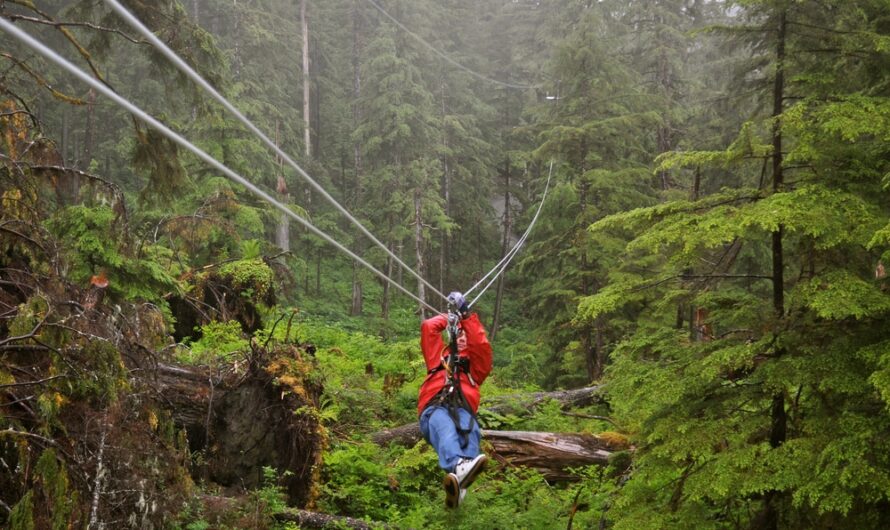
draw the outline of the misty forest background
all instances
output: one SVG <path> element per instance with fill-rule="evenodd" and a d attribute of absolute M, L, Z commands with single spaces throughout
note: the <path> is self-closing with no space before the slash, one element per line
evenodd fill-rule
<path fill-rule="evenodd" d="M 465 290 L 489 270 L 523 233 L 537 208 L 552 164 L 552 184 L 535 228 L 511 266 L 476 305 L 495 348 L 495 368 L 484 392 L 480 422 L 489 430 L 587 434 L 612 443 L 609 462 L 568 468 L 561 479 L 497 458 L 458 511 L 446 512 L 435 456 L 425 443 L 375 443 L 376 432 L 412 422 L 424 370 L 417 335 L 423 308 L 376 276 L 70 76 L 6 34 L 0 40 L 0 523 L 10 528 L 309 528 L 307 513 L 416 528 L 887 528 L 890 524 L 890 284 L 883 265 L 890 257 L 890 7 L 886 0 L 376 0 L 393 18 L 468 70 L 447 63 L 365 0 L 128 0 L 126 6 L 273 139 L 390 249 L 441 291 Z M 270 193 L 412 292 L 444 310 L 443 301 L 421 286 L 100 1 L 6 0 L 0 13 Z M 212 407 L 251 381 L 281 413 L 274 428 L 288 434 L 248 437 L 267 409 L 245 405 L 226 428 L 213 428 Z M 595 388 L 596 398 L 574 407 L 552 401 L 500 410 L 490 406 L 507 396 L 577 388 Z M 239 455 L 267 443 L 281 459 L 243 470 L 221 456 L 229 443 Z M 164 383 L 162 375 L 197 374 L 191 384 Z M 184 403 L 201 403 L 188 426 Z"/>

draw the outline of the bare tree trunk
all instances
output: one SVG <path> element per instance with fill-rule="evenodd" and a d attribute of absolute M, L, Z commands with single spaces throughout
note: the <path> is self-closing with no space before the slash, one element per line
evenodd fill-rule
<path fill-rule="evenodd" d="M 301 18 L 302 42 L 302 72 L 304 133 L 305 153 L 307 158 L 311 158 L 312 154 L 311 143 L 310 110 L 310 67 L 309 44 L 309 31 L 307 13 L 307 8 L 308 0 L 301 0 L 300 14 Z"/>
<path fill-rule="evenodd" d="M 321 285 L 320 277 L 321 271 L 322 253 L 319 249 L 316 256 L 316 272 L 315 293 L 317 296 L 321 296 L 321 289 L 320 283 Z"/>
<path fill-rule="evenodd" d="M 404 262 L 404 241 L 400 240 L 397 245 L 397 250 L 396 255 Z M 404 286 L 403 275 L 403 268 L 399 265 L 397 272 L 397 280 L 398 284 Z"/>
<path fill-rule="evenodd" d="M 83 157 L 80 166 L 81 171 L 89 171 L 93 155 L 94 146 L 95 124 L 95 105 L 96 95 L 94 90 L 91 87 L 88 92 L 88 101 L 84 140 L 83 153 Z"/>
<path fill-rule="evenodd" d="M 421 202 L 421 192 L 420 188 L 416 188 L 414 192 L 414 212 L 415 216 L 414 223 L 415 228 L 414 232 L 414 236 L 416 263 L 416 272 L 421 277 L 426 277 L 423 253 L 423 232 Z M 418 279 L 418 295 L 421 300 L 426 300 L 424 283 Z M 420 303 L 419 309 L 422 320 L 426 318 L 426 309 L 424 305 Z"/>
<path fill-rule="evenodd" d="M 781 117 L 783 110 L 784 91 L 786 20 L 786 11 L 782 11 L 779 15 L 776 51 L 776 71 L 773 95 L 773 154 L 772 161 L 773 183 L 773 193 L 783 192 L 784 181 L 783 168 Z M 779 225 L 778 229 L 772 233 L 773 303 L 776 319 L 784 318 L 784 287 L 783 226 Z M 769 443 L 772 448 L 777 448 L 785 442 L 787 433 L 787 413 L 785 409 L 785 399 L 783 390 L 776 390 L 773 396 L 770 411 L 770 424 Z M 782 493 L 775 490 L 765 492 L 763 511 L 757 515 L 752 523 L 752 527 L 765 530 L 777 530 L 779 517 L 777 506 Z M 775 353 L 777 357 L 785 353 L 781 349 Z"/>
<path fill-rule="evenodd" d="M 277 246 L 284 251 L 290 251 L 289 238 L 289 224 L 290 220 L 287 215 L 281 214 L 277 229 L 276 242 Z M 283 162 L 280 156 L 276 156 L 279 172 L 276 189 L 279 201 L 286 205 L 290 202 L 290 197 L 283 172 Z M 276 134 L 275 138 L 276 146 L 280 144 L 280 123 L 276 119 Z"/>
<path fill-rule="evenodd" d="M 353 29 L 353 38 L 352 59 L 353 75 L 352 112 L 353 130 L 357 129 L 361 120 L 361 109 L 359 105 L 359 98 L 361 94 L 360 47 L 361 26 L 357 3 L 354 0 L 352 13 Z M 352 204 L 359 204 L 362 199 L 362 186 L 361 182 L 363 169 L 363 163 L 360 143 L 356 140 L 353 144 L 354 170 L 354 182 L 352 187 L 354 199 Z M 350 315 L 357 316 L 363 314 L 363 288 L 358 270 L 358 263 L 353 261 L 352 292 L 352 301 Z"/>
<path fill-rule="evenodd" d="M 352 299 L 350 313 L 351 316 L 357 316 L 363 314 L 363 289 L 361 281 L 359 279 L 359 271 L 357 262 L 353 261 L 352 293 Z"/>
<path fill-rule="evenodd" d="M 383 281 L 382 308 L 382 317 L 384 321 L 388 321 L 389 317 L 390 295 L 390 283 L 387 281 Z M 393 261 L 391 257 L 388 256 L 386 260 L 386 274 L 387 278 L 392 278 Z M 390 243 L 388 246 L 391 253 L 394 246 Z"/>
<path fill-rule="evenodd" d="M 69 121 L 67 105 L 63 105 L 61 111 L 62 128 L 61 141 L 61 149 L 62 165 L 66 167 L 68 166 L 69 158 Z"/>
<path fill-rule="evenodd" d="M 510 178 L 510 162 L 506 159 L 504 167 L 504 229 L 502 243 L 502 251 L 501 255 L 505 256 L 508 251 L 510 243 L 510 235 L 512 230 L 511 201 L 510 187 L 511 183 Z M 492 341 L 496 338 L 499 324 L 499 320 L 502 303 L 505 279 L 505 274 L 501 274 L 498 280 L 494 309 L 490 334 Z"/>
<path fill-rule="evenodd" d="M 444 293 L 448 273 L 447 260 L 448 234 L 443 229 L 439 254 L 439 291 Z M 445 216 L 450 218 L 451 214 L 450 203 L 450 174 L 449 159 L 447 154 L 443 154 L 442 162 L 443 166 L 442 189 L 443 202 Z M 448 147 L 448 136 L 444 124 L 447 112 L 445 93 L 446 84 L 442 81 L 441 88 L 443 131 L 443 153 L 447 153 Z"/>

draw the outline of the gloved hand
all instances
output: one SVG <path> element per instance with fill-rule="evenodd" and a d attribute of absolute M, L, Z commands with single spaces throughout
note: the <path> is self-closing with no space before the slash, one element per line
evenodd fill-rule
<path fill-rule="evenodd" d="M 466 300 L 462 293 L 457 291 L 453 291 L 447 297 L 449 304 L 457 310 L 461 316 L 461 318 L 466 318 L 469 312 L 469 308 Z"/>

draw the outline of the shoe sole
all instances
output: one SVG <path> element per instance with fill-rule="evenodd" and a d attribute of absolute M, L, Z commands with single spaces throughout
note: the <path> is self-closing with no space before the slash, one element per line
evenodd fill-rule
<path fill-rule="evenodd" d="M 483 455 L 476 463 L 474 467 L 469 471 L 463 482 L 458 487 L 467 488 L 474 482 L 481 472 L 485 469 L 489 457 Z"/>
<path fill-rule="evenodd" d="M 443 487 L 445 491 L 445 501 L 446 507 L 450 509 L 458 507 L 460 495 L 460 486 L 456 476 L 452 473 L 448 473 L 443 480 Z"/>

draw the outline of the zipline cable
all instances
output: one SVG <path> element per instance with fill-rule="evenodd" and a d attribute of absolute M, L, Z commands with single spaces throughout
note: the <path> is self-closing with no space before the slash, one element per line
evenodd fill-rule
<path fill-rule="evenodd" d="M 517 84 L 501 81 L 487 77 L 461 64 L 436 48 L 421 37 L 410 30 L 402 23 L 387 12 L 374 0 L 366 0 L 387 18 L 404 31 L 431 51 L 451 64 L 481 80 L 503 86 L 509 88 L 522 90 L 538 88 L 542 85 L 531 85 Z"/>
<path fill-rule="evenodd" d="M 503 258 L 486 274 L 464 293 L 466 297 L 481 284 L 493 273 L 503 266 L 506 267 L 505 262 L 509 261 L 522 245 L 530 233 L 535 223 L 540 212 L 547 194 L 552 174 L 553 160 L 551 160 L 547 179 L 541 201 L 535 215 L 523 234 L 511 250 L 505 254 Z"/>
<path fill-rule="evenodd" d="M 0 29 L 14 37 L 53 63 L 75 76 L 125 109 L 175 143 L 191 152 L 211 166 L 220 171 L 234 181 L 242 185 L 254 194 L 304 226 L 313 233 L 331 244 L 407 295 L 434 312 L 438 310 L 408 290 L 363 259 L 259 188 L 249 181 L 212 157 L 186 139 L 170 129 L 138 107 L 83 71 L 37 40 L 4 18 L 0 16 Z"/>
<path fill-rule="evenodd" d="M 497 270 L 498 271 L 485 286 L 481 291 L 467 306 L 472 307 L 476 302 L 494 282 L 501 274 L 503 274 L 516 254 L 523 245 L 535 224 L 542 210 L 549 188 L 552 176 L 554 162 L 551 158 L 549 168 L 547 181 L 543 192 L 541 201 L 533 218 L 523 235 L 514 246 L 488 273 L 469 289 L 466 291 L 465 296 L 474 290 L 490 275 Z"/>
<path fill-rule="evenodd" d="M 396 261 L 399 265 L 441 298 L 447 301 L 447 297 L 416 272 L 380 241 L 357 219 L 337 201 L 303 169 L 290 157 L 283 151 L 211 85 L 164 43 L 141 22 L 116 0 L 105 0 L 106 4 L 130 25 L 147 39 L 180 70 L 200 86 L 232 114 L 264 143 L 286 162 L 332 205 L 358 228 L 366 236 L 370 239 L 390 257 Z"/>

